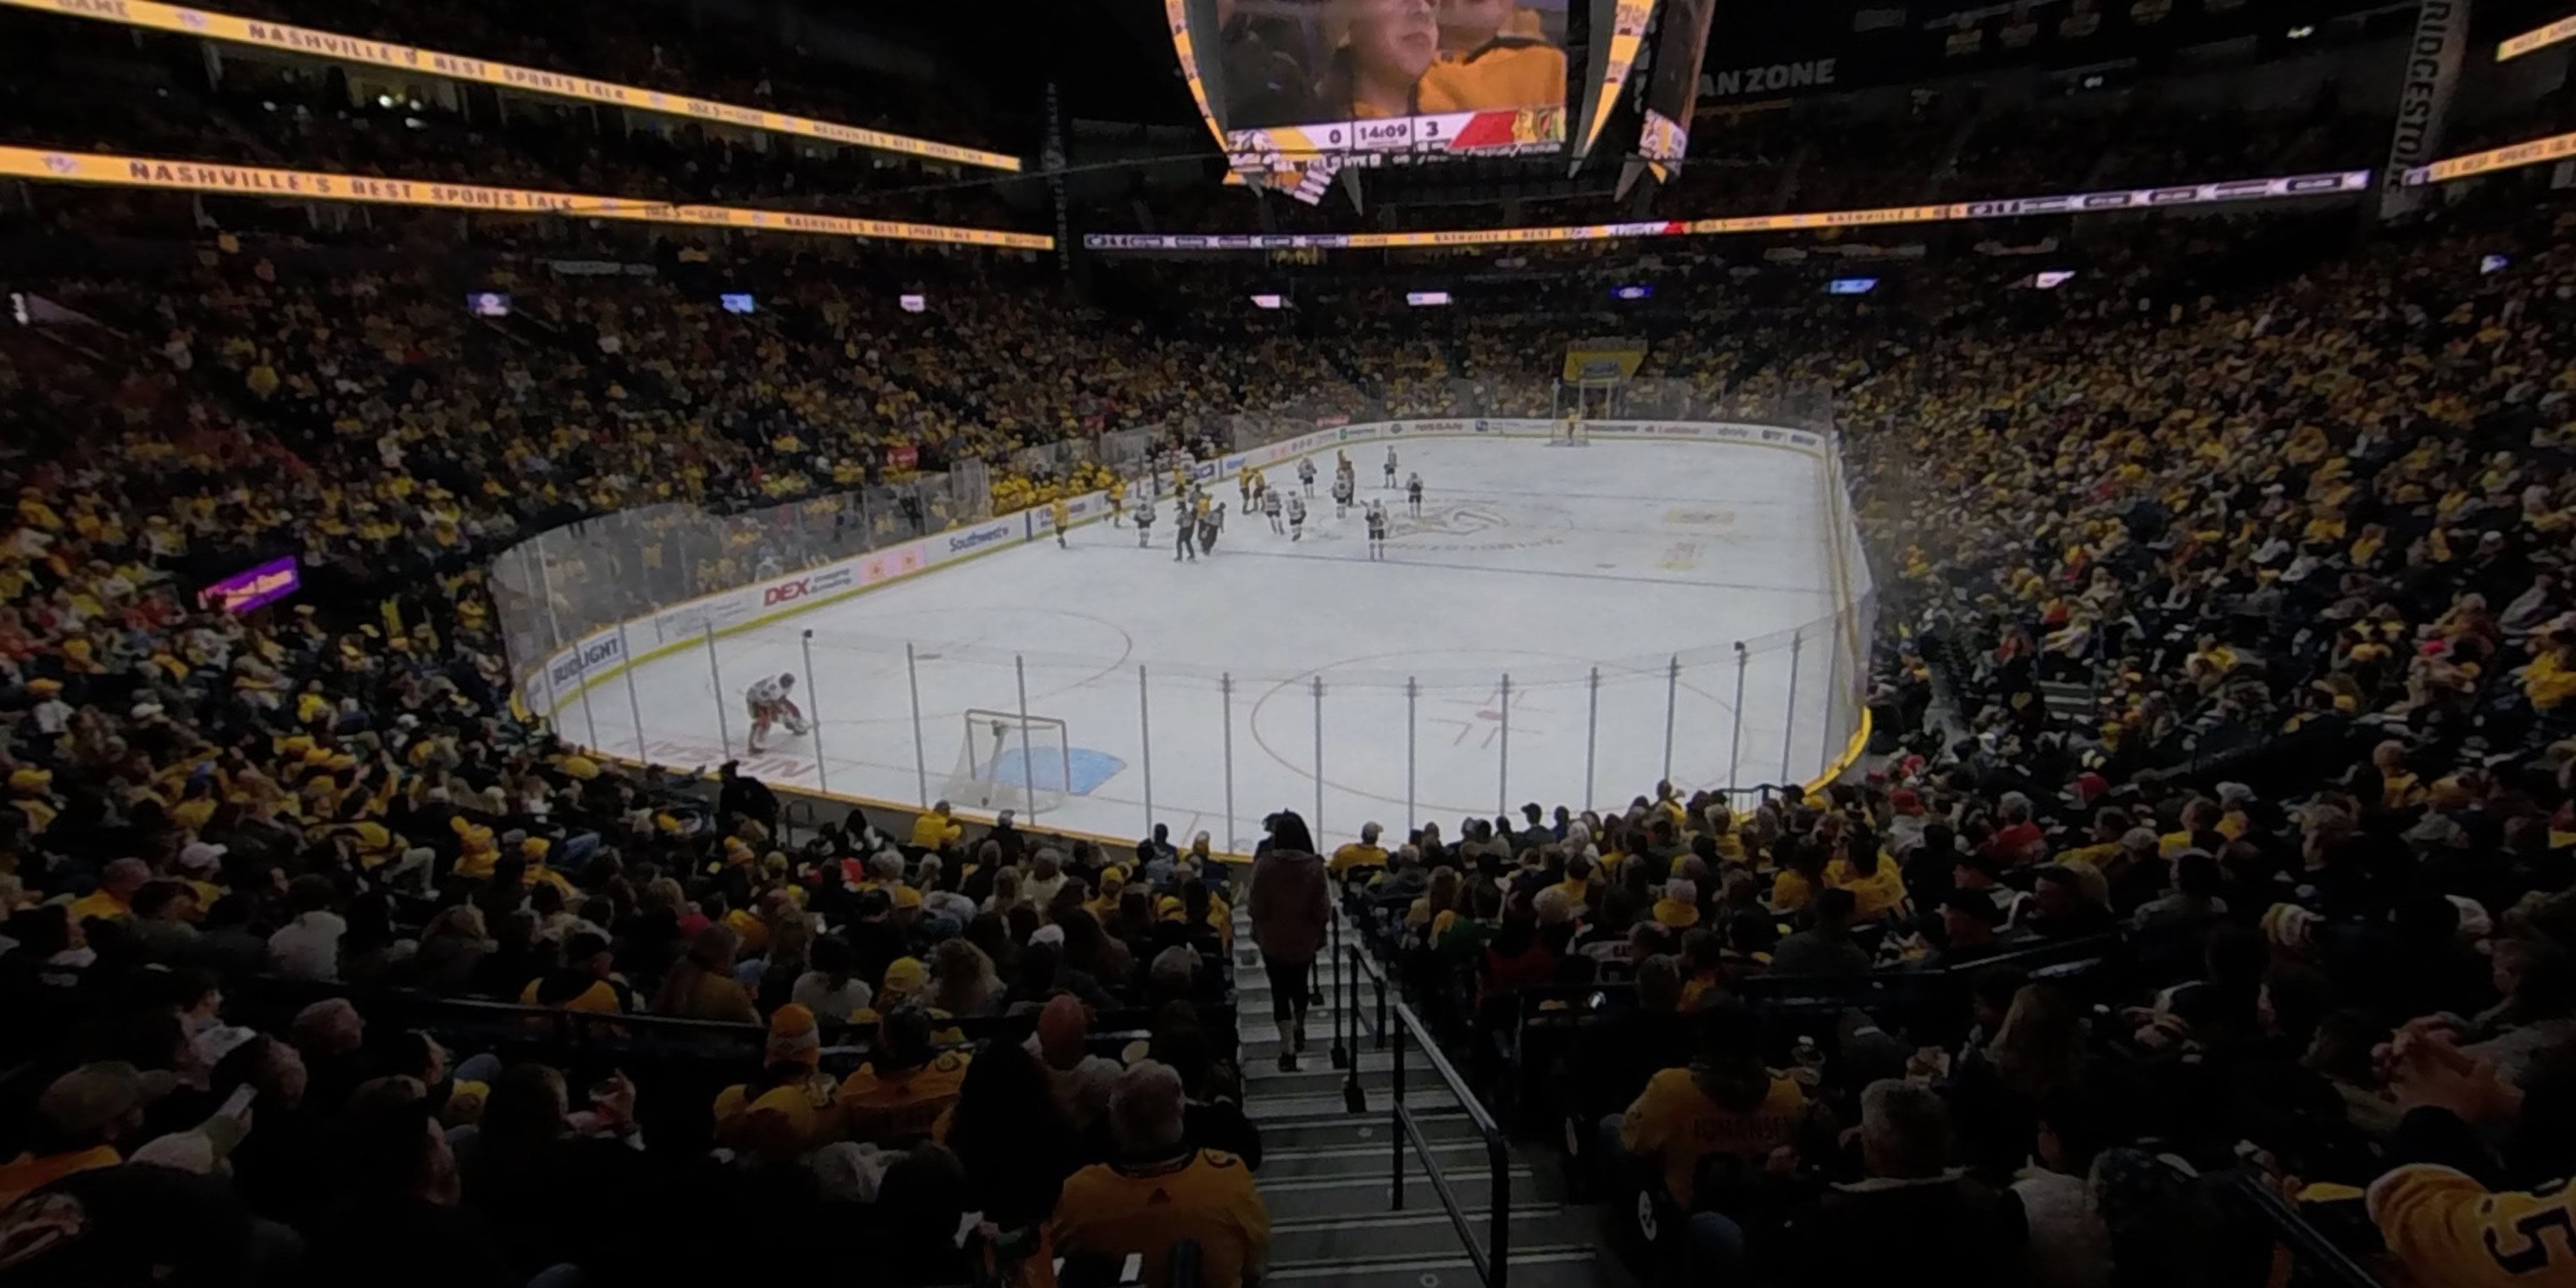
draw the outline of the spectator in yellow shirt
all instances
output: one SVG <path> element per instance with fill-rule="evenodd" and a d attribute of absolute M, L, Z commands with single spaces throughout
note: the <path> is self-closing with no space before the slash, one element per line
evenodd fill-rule
<path fill-rule="evenodd" d="M 1364 824 L 1359 840 L 1338 848 L 1331 857 L 1327 870 L 1339 877 L 1353 867 L 1368 867 L 1385 868 L 1389 853 L 1378 843 L 1382 830 L 1379 824 L 1373 821 Z"/>
<path fill-rule="evenodd" d="M 918 1006 L 908 1004 L 892 1007 L 879 1022 L 873 1058 L 840 1084 L 835 1097 L 849 1139 L 888 1148 L 906 1146 L 927 1136 L 936 1120 L 956 1103 L 971 1059 L 963 1052 L 934 1050 L 929 1012 Z"/>
<path fill-rule="evenodd" d="M 1057 1252 L 1069 1256 L 1093 1255 L 1116 1262 L 1132 1253 L 1143 1256 L 1143 1283 L 1166 1283 L 1168 1250 L 1182 1238 L 1196 1242 L 1202 1256 L 1199 1282 L 1207 1288 L 1238 1288 L 1261 1277 L 1268 1258 L 1271 1222 L 1248 1167 L 1232 1154 L 1190 1146 L 1184 1127 L 1186 1100 L 1179 1075 L 1171 1067 L 1146 1059 L 1122 1072 L 1110 1096 L 1109 1121 L 1118 1161 L 1085 1167 L 1066 1180 L 1047 1230 Z"/>
<path fill-rule="evenodd" d="M 74 925 L 92 919 L 119 920 L 130 916 L 133 895 L 151 878 L 150 869 L 141 859 L 119 858 L 105 866 L 97 888 L 72 902 L 68 910 Z"/>
<path fill-rule="evenodd" d="M 930 811 L 917 818 L 909 841 L 912 846 L 923 849 L 938 849 L 962 838 L 963 827 L 953 819 L 951 802 L 942 800 L 934 803 Z"/>
<path fill-rule="evenodd" d="M 1701 1160 L 1713 1154 L 1733 1154 L 1749 1172 L 1769 1167 L 1778 1151 L 1794 1151 L 1796 1135 L 1808 1113 L 1806 1097 L 1794 1079 L 1770 1072 L 1761 1061 L 1759 1021 L 1742 1003 L 1729 999 L 1701 1011 L 1698 1055 L 1689 1067 L 1657 1072 L 1618 1122 L 1618 1142 L 1628 1156 L 1655 1168 L 1665 1195 L 1684 1212 L 1692 1209 Z"/>
<path fill-rule="evenodd" d="M 167 1071 L 143 1072 L 125 1061 L 84 1064 L 56 1078 L 40 1097 L 26 1152 L 0 1166 L 0 1208 L 61 1177 L 96 1168 L 118 1166 L 122 1160 L 117 1143 L 141 1129 L 145 1107 L 177 1087 L 175 1076 Z"/>

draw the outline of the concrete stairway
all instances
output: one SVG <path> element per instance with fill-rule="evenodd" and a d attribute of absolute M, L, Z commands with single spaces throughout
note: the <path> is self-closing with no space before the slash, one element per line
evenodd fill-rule
<path fill-rule="evenodd" d="M 1424 1173 L 1420 1157 L 1406 1148 L 1404 1209 L 1393 1209 L 1390 1180 L 1400 1130 L 1393 1121 L 1391 1051 L 1376 1046 L 1374 993 L 1363 983 L 1357 1063 L 1368 1111 L 1348 1113 L 1344 1095 L 1346 1072 L 1331 1066 L 1333 1015 L 1328 974 L 1318 981 L 1328 1001 L 1309 1010 L 1306 1050 L 1295 1073 L 1280 1072 L 1268 989 L 1240 900 L 1236 901 L 1236 978 L 1247 1113 L 1261 1129 L 1265 1155 L 1258 1182 L 1274 1226 L 1268 1283 L 1326 1282 L 1358 1288 L 1473 1288 L 1479 1281 L 1472 1260 Z M 1564 1288 L 1626 1281 L 1607 1261 L 1595 1263 L 1596 1217 L 1587 1207 L 1563 1205 L 1555 1160 L 1514 1143 L 1509 1177 L 1510 1225 L 1507 1276 L 1509 1288 Z M 1407 1098 L 1480 1243 L 1489 1229 L 1492 1183 L 1484 1140 L 1421 1055 L 1408 1053 Z"/>

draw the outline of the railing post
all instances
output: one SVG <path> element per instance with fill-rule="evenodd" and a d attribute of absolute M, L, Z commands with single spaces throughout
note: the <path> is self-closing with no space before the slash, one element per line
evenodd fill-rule
<path fill-rule="evenodd" d="M 630 707 L 630 714 L 636 733 L 637 761 L 648 765 L 651 759 L 647 750 L 647 741 L 640 703 L 635 684 L 635 655 L 628 639 L 625 622 L 619 625 L 620 656 L 625 659 L 624 675 Z"/>
<path fill-rule="evenodd" d="M 1146 664 L 1138 665 L 1143 804 L 1147 814 L 1144 830 L 1141 835 L 1150 836 L 1154 816 L 1152 790 L 1150 714 L 1150 698 Z"/>
<path fill-rule="evenodd" d="M 1408 1140 L 1404 1127 L 1405 1103 L 1405 1035 L 1398 1031 L 1393 1037 L 1393 1054 L 1391 1062 L 1391 1143 L 1392 1169 L 1390 1185 L 1391 1211 L 1404 1210 L 1404 1163 Z"/>
<path fill-rule="evenodd" d="M 716 637 L 711 621 L 702 626 L 714 689 L 714 703 L 719 729 L 720 743 L 724 759 L 732 760 L 726 697 L 717 654 Z"/>
<path fill-rule="evenodd" d="M 1661 779 L 1667 781 L 1671 779 L 1677 705 L 1678 678 L 1680 670 L 1677 653 L 1671 659 L 1668 668 L 1667 716 L 1665 730 Z"/>
<path fill-rule="evenodd" d="M 1408 676 L 1405 687 L 1407 707 L 1406 732 L 1406 830 L 1409 839 L 1418 818 L 1416 811 L 1416 755 L 1418 682 L 1416 678 Z"/>
<path fill-rule="evenodd" d="M 1230 852 L 1234 847 L 1235 805 L 1231 728 L 1231 703 L 1233 683 L 1229 672 L 1221 674 L 1221 691 L 1223 702 L 1222 736 L 1225 818 L 1223 831 L 1226 847 Z"/>
<path fill-rule="evenodd" d="M 1795 730 L 1798 725 L 1797 703 L 1799 660 L 1803 644 L 1802 631 L 1793 628 L 1790 677 L 1787 689 L 1786 718 L 1784 722 L 1783 745 L 1779 779 L 1785 783 L 1790 777 L 1790 765 Z"/>
<path fill-rule="evenodd" d="M 1596 666 L 1590 669 L 1588 684 L 1588 702 L 1586 744 L 1586 768 L 1582 796 L 1585 812 L 1591 811 L 1594 803 L 1598 711 L 1600 684 L 1600 669 Z"/>
<path fill-rule="evenodd" d="M 801 631 L 800 644 L 808 694 L 807 703 L 811 709 L 809 723 L 812 733 L 816 763 L 817 782 L 819 790 L 828 795 L 829 791 L 828 773 L 823 732 L 823 717 L 819 707 L 820 693 L 825 686 L 814 682 L 815 672 L 811 657 L 811 639 L 814 631 L 808 628 Z"/>
<path fill-rule="evenodd" d="M 1319 835 L 1324 830 L 1324 754 L 1323 709 L 1324 686 L 1320 673 L 1312 679 L 1314 714 L 1315 802 L 1313 824 L 1313 831 Z M 1319 847 L 1327 843 L 1318 840 Z"/>
<path fill-rule="evenodd" d="M 1733 727 L 1730 743 L 1730 759 L 1727 771 L 1727 796 L 1730 809 L 1734 807 L 1738 781 L 1738 764 L 1744 719 L 1744 697 L 1749 659 L 1744 642 L 1738 641 L 1734 645 L 1738 667 L 1735 689 Z"/>
<path fill-rule="evenodd" d="M 933 803 L 927 784 L 926 758 L 915 645 L 907 640 L 905 647 L 913 732 L 915 745 L 917 777 L 921 806 L 926 812 Z"/>
<path fill-rule="evenodd" d="M 1015 655 L 1019 713 L 1020 717 L 1022 789 L 1029 819 L 1034 822 L 1038 815 L 1038 799 L 1034 784 L 1034 761 L 1029 739 L 1030 725 L 1027 698 L 1024 655 Z"/>

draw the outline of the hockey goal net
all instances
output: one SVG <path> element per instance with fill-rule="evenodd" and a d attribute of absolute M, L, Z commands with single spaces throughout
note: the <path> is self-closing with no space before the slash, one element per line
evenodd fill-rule
<path fill-rule="evenodd" d="M 963 712 L 964 736 L 956 766 L 939 795 L 957 806 L 989 811 L 1012 810 L 1031 815 L 1063 804 L 1070 791 L 1071 751 L 1064 720 L 982 708 Z"/>
<path fill-rule="evenodd" d="M 1549 437 L 1549 444 L 1556 446 L 1588 446 L 1588 427 L 1586 422 L 1578 417 L 1563 417 L 1552 422 Z"/>

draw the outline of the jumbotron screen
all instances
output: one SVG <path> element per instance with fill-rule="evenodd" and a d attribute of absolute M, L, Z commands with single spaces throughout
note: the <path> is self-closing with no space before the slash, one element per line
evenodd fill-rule
<path fill-rule="evenodd" d="M 1568 0 L 1167 0 L 1180 66 L 1237 172 L 1272 176 L 1311 168 L 1405 163 L 1472 155 L 1547 154 L 1566 145 Z"/>

